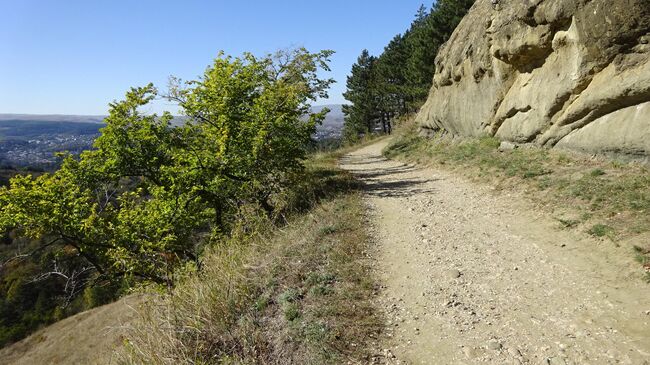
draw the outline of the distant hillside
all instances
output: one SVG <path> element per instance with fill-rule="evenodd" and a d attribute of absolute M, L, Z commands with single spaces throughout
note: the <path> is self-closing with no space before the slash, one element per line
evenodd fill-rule
<path fill-rule="evenodd" d="M 342 105 L 338 104 L 314 106 L 312 108 L 312 112 L 320 112 L 324 108 L 331 109 L 322 125 L 317 128 L 317 132 L 315 136 L 316 140 L 325 139 L 340 139 L 344 121 L 344 117 L 342 109 Z"/>
<path fill-rule="evenodd" d="M 65 133 L 90 134 L 95 133 L 100 128 L 106 116 L 96 115 L 47 115 L 25 114 L 4 114 L 0 113 L 0 139 L 4 136 L 21 137 L 31 136 L 46 133 Z M 342 128 L 344 116 L 342 110 L 342 105 L 338 104 L 312 106 L 312 112 L 319 112 L 326 107 L 331 110 L 321 128 Z M 171 124 L 180 124 L 184 122 L 185 117 L 177 116 Z"/>
<path fill-rule="evenodd" d="M 335 126 L 342 127 L 344 115 L 342 109 L 342 104 L 330 104 L 332 105 L 327 105 L 313 106 L 312 109 L 313 112 L 319 112 L 325 108 L 331 109 L 327 116 L 326 120 L 324 121 L 323 126 Z"/>
<path fill-rule="evenodd" d="M 0 168 L 25 168 L 50 169 L 56 166 L 58 161 L 54 154 L 61 151 L 66 151 L 76 154 L 91 148 L 93 141 L 99 135 L 105 116 L 7 114 L 0 114 Z M 316 113 L 326 107 L 331 110 L 323 124 L 318 127 L 314 138 L 318 140 L 328 140 L 340 138 L 343 125 L 343 114 L 341 105 L 331 105 L 315 106 L 311 109 Z M 172 124 L 177 125 L 184 123 L 185 117 L 180 116 L 173 119 Z"/>
<path fill-rule="evenodd" d="M 60 115 L 56 114 L 50 115 L 28 114 L 4 114 L 0 113 L 0 122 L 5 121 L 27 121 L 32 122 L 36 121 L 41 122 L 57 122 L 80 123 L 102 123 L 106 116 L 71 115 Z"/>
<path fill-rule="evenodd" d="M 26 139 L 38 137 L 44 135 L 57 135 L 61 134 L 81 136 L 98 134 L 100 129 L 104 123 L 86 122 L 47 121 L 31 120 L 0 120 L 0 141 L 11 139 Z"/>
<path fill-rule="evenodd" d="M 56 165 L 57 160 L 54 154 L 61 151 L 68 151 L 75 154 L 90 148 L 94 140 L 99 134 L 99 129 L 104 125 L 102 121 L 105 117 L 95 116 L 67 116 L 13 115 L 1 114 L 0 119 L 0 167 L 26 167 L 48 169 Z"/>

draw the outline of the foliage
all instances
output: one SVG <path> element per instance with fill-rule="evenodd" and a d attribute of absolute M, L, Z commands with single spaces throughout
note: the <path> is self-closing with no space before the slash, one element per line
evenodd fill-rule
<path fill-rule="evenodd" d="M 31 258 L 25 261 L 13 260 L 3 265 L 0 272 L 0 347 L 21 339 L 31 332 L 45 325 L 79 312 L 111 301 L 126 290 L 125 282 L 113 282 L 97 281 L 95 285 L 84 288 L 78 280 L 68 280 L 61 275 L 83 272 L 85 262 L 76 256 L 50 250 L 40 250 L 33 254 Z M 26 250 L 33 250 L 41 246 L 44 242 L 9 237 L 6 245 L 0 246 L 0 261 L 13 254 L 14 247 L 24 246 Z M 89 276 L 90 280 L 97 278 Z"/>
<path fill-rule="evenodd" d="M 596 237 L 603 237 L 607 236 L 611 238 L 614 234 L 615 233 L 612 227 L 609 226 L 604 224 L 594 224 L 587 232 L 590 234 Z"/>
<path fill-rule="evenodd" d="M 343 138 L 351 142 L 357 142 L 358 136 L 371 132 L 374 126 L 372 123 L 377 116 L 377 111 L 375 107 L 375 70 L 376 58 L 370 55 L 368 51 L 364 49 L 358 59 L 356 64 L 353 64 L 351 74 L 347 78 L 347 91 L 342 95 L 353 104 L 347 105 L 343 105 L 343 111 L 346 116 L 343 131 Z"/>
<path fill-rule="evenodd" d="M 194 181 L 204 199 L 216 210 L 218 218 L 242 201 L 254 200 L 270 211 L 268 200 L 270 194 L 281 187 L 283 176 L 290 172 L 299 171 L 317 124 L 321 123 L 327 113 L 327 109 L 309 116 L 306 122 L 301 117 L 309 114 L 309 102 L 327 95 L 326 90 L 333 81 L 319 79 L 317 73 L 319 69 L 329 70 L 326 62 L 332 52 L 327 50 L 313 55 L 301 49 L 288 52 L 279 52 L 274 56 L 259 60 L 249 54 L 240 59 L 220 56 L 206 72 L 203 79 L 182 84 L 174 79 L 169 98 L 179 103 L 185 112 L 195 123 L 186 126 L 186 139 L 192 142 L 186 148 L 189 153 L 182 156 L 181 164 L 192 173 L 188 178 Z M 239 197 L 239 202 L 232 202 L 234 197 Z"/>
<path fill-rule="evenodd" d="M 648 283 L 650 283 L 650 247 L 643 249 L 645 248 L 635 245 L 634 244 L 633 249 L 636 261 L 642 265 L 645 271 L 644 279 Z"/>
<path fill-rule="evenodd" d="M 333 155 L 318 154 L 309 160 L 301 184 L 291 185 L 279 206 L 284 206 L 288 212 L 306 212 L 306 214 L 289 214 L 289 224 L 279 229 L 267 221 L 212 246 L 205 256 L 205 268 L 202 272 L 188 275 L 167 295 L 152 297 L 153 304 L 141 311 L 142 319 L 128 336 L 128 345 L 123 354 L 123 363 L 193 364 L 198 363 L 271 363 L 337 364 L 346 362 L 369 363 L 370 342 L 380 329 L 380 318 L 372 306 L 373 278 L 363 253 L 367 242 L 361 197 L 355 193 L 357 184 L 350 174 L 335 167 Z M 260 219 L 259 211 L 247 209 L 240 218 L 247 221 Z"/>
<path fill-rule="evenodd" d="M 362 51 L 348 78 L 347 91 L 343 96 L 353 104 L 344 109 L 346 116 L 344 137 L 349 141 L 355 141 L 359 136 L 373 130 L 378 122 L 387 123 L 387 120 L 416 111 L 426 98 L 432 83 L 435 67 L 434 60 L 440 47 L 446 42 L 459 22 L 473 4 L 475 0 L 442 0 L 436 2 L 428 12 L 425 7 L 421 6 L 409 28 L 402 34 L 396 35 L 386 46 L 382 54 L 377 57 L 371 56 L 367 50 Z"/>
<path fill-rule="evenodd" d="M 40 175 L 18 175 L 11 179 L 9 186 L 0 188 L 0 231 L 31 239 L 35 246 L 4 263 L 0 269 L 10 270 L 10 264 L 45 254 L 51 255 L 53 264 L 44 275 L 62 279 L 66 286 L 75 288 L 68 296 L 68 302 L 84 295 L 86 304 L 93 305 L 103 301 L 101 293 L 83 289 L 96 283 L 116 283 L 145 280 L 169 286 L 173 284 L 175 271 L 189 264 L 198 269 L 202 264 L 200 255 L 206 244 L 229 235 L 240 224 L 238 215 L 243 206 L 260 206 L 269 217 L 277 216 L 273 201 L 303 169 L 303 162 L 311 145 L 311 136 L 328 111 L 309 113 L 309 103 L 320 97 L 325 97 L 332 80 L 318 77 L 322 69 L 327 71 L 331 51 L 311 53 L 301 48 L 259 58 L 249 54 L 234 58 L 220 54 L 200 79 L 184 82 L 174 78 L 168 93 L 163 96 L 178 103 L 187 118 L 183 126 L 171 126 L 172 114 L 151 115 L 141 112 L 161 93 L 152 85 L 130 89 L 124 100 L 111 103 L 106 123 L 92 150 L 83 152 L 79 157 L 61 153 L 62 164 L 57 171 Z"/>

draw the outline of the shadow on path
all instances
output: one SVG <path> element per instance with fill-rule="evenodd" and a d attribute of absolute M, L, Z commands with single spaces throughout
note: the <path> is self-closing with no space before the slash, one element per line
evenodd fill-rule
<path fill-rule="evenodd" d="M 361 155 L 354 158 L 345 157 L 341 160 L 341 164 L 363 182 L 364 191 L 370 195 L 384 197 L 406 197 L 424 193 L 433 193 L 437 190 L 426 184 L 440 179 L 427 179 L 409 178 L 407 174 L 417 171 L 413 166 L 402 164 L 391 167 L 374 166 L 389 160 L 381 156 L 371 155 Z"/>

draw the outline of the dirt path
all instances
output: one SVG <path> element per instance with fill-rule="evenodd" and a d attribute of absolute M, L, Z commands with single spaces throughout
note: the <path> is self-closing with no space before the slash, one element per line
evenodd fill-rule
<path fill-rule="evenodd" d="M 650 286 L 630 274 L 630 253 L 608 242 L 594 240 L 579 232 L 560 229 L 558 223 L 543 214 L 534 212 L 522 197 L 495 193 L 487 186 L 475 184 L 446 172 L 417 168 L 381 157 L 383 141 L 349 154 L 342 161 L 343 168 L 350 170 L 366 183 L 368 204 L 373 221 L 378 275 L 384 286 L 380 301 L 388 314 L 390 348 L 382 351 L 390 363 L 427 364 L 650 364 Z"/>

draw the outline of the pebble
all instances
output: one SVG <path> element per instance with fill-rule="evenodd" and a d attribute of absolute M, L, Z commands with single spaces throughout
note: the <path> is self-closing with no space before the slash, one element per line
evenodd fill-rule
<path fill-rule="evenodd" d="M 448 276 L 453 279 L 458 278 L 461 276 L 461 272 L 459 270 L 455 269 L 450 269 L 448 272 Z"/>
<path fill-rule="evenodd" d="M 546 361 L 548 365 L 566 365 L 566 363 L 563 358 L 557 357 L 546 358 L 548 359 Z"/>
<path fill-rule="evenodd" d="M 483 356 L 485 350 L 477 348 L 464 348 L 463 351 L 468 358 L 473 359 L 478 358 Z"/>
<path fill-rule="evenodd" d="M 518 349 L 510 348 L 509 347 L 508 352 L 512 357 L 516 358 L 520 358 L 522 356 L 520 351 Z"/>
<path fill-rule="evenodd" d="M 395 358 L 395 356 L 390 349 L 384 349 L 383 352 L 385 357 L 388 358 Z"/>
<path fill-rule="evenodd" d="M 499 342 L 495 340 L 492 340 L 487 343 L 487 345 L 488 349 L 498 351 L 496 350 L 500 350 L 502 347 L 502 346 Z"/>

